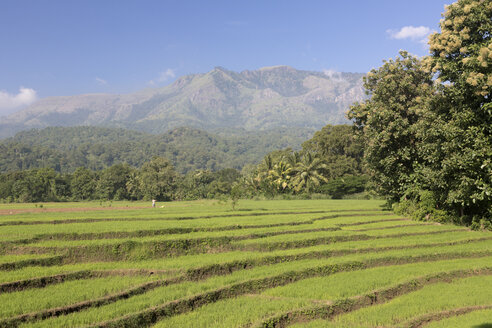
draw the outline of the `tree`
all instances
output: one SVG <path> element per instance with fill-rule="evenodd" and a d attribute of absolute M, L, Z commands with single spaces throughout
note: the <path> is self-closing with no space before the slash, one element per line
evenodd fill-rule
<path fill-rule="evenodd" d="M 134 200 L 142 199 L 142 193 L 140 187 L 139 172 L 136 170 L 132 170 L 129 175 L 125 185 L 126 185 L 126 189 L 129 199 Z"/>
<path fill-rule="evenodd" d="M 350 175 L 342 177 L 328 181 L 328 182 L 320 187 L 319 191 L 323 193 L 328 194 L 334 199 L 340 199 L 346 195 L 358 193 L 363 192 L 367 183 L 368 177 L 363 175 L 358 176 Z"/>
<path fill-rule="evenodd" d="M 276 164 L 274 164 L 273 168 L 269 171 L 269 175 L 278 192 L 282 192 L 286 190 L 290 184 L 293 170 L 291 166 L 287 163 L 282 160 Z"/>
<path fill-rule="evenodd" d="M 299 192 L 302 191 L 311 192 L 315 187 L 319 186 L 323 182 L 329 181 L 320 173 L 322 169 L 326 168 L 326 165 L 318 158 L 308 152 L 302 156 L 301 160 L 298 164 L 296 168 L 296 174 L 293 179 L 293 184 L 295 191 Z"/>
<path fill-rule="evenodd" d="M 316 132 L 313 137 L 302 144 L 302 147 L 304 151 L 312 152 L 318 154 L 322 157 L 339 156 L 345 156 L 353 158 L 359 162 L 361 161 L 363 154 L 363 146 L 361 142 L 354 137 L 352 125 L 326 125 L 321 130 Z"/>
<path fill-rule="evenodd" d="M 432 67 L 441 82 L 448 82 L 452 85 L 454 90 L 463 96 L 469 105 L 478 106 L 476 110 L 486 111 L 483 106 L 491 101 L 490 97 L 492 88 L 492 36 L 492 2 L 483 0 L 460 0 L 447 7 L 440 24 L 441 32 L 437 32 L 431 35 L 429 43 L 431 54 L 431 61 Z"/>
<path fill-rule="evenodd" d="M 153 199 L 164 201 L 170 200 L 174 198 L 174 194 L 177 186 L 177 178 L 178 176 L 170 162 L 166 159 L 162 157 L 154 157 L 151 161 L 144 163 L 140 171 L 140 186 L 144 199 L 148 200 Z"/>
<path fill-rule="evenodd" d="M 349 113 L 360 136 L 365 139 L 365 159 L 372 177 L 380 193 L 387 196 L 391 202 L 402 201 L 402 207 L 413 211 L 415 217 L 422 219 L 447 220 L 452 219 L 464 224 L 477 223 L 481 218 L 490 222 L 492 215 L 492 47 L 492 2 L 480 0 L 459 0 L 446 8 L 441 25 L 441 31 L 432 35 L 429 42 L 431 55 L 421 60 L 414 58 L 402 51 L 400 58 L 386 62 L 382 67 L 369 73 L 365 81 L 365 86 L 371 96 L 370 100 L 353 106 Z"/>
<path fill-rule="evenodd" d="M 331 180 L 348 175 L 361 175 L 363 171 L 362 165 L 363 149 L 363 145 L 360 139 L 356 138 L 352 127 L 348 125 L 327 125 L 320 130 L 316 132 L 312 138 L 302 144 L 303 152 L 310 152 L 322 159 L 326 166 L 322 173 L 327 179 Z"/>
<path fill-rule="evenodd" d="M 416 146 L 418 142 L 416 132 L 420 118 L 427 109 L 429 100 L 435 91 L 431 73 L 424 69 L 422 61 L 402 50 L 399 57 L 393 60 L 385 61 L 382 67 L 371 70 L 364 79 L 364 86 L 371 98 L 365 102 L 356 104 L 351 107 L 348 116 L 352 120 L 359 136 L 364 142 L 364 158 L 377 190 L 380 194 L 387 196 L 390 202 L 398 202 L 413 182 L 414 167 L 423 161 Z"/>
<path fill-rule="evenodd" d="M 422 136 L 426 145 L 430 145 L 427 150 L 427 160 L 428 164 L 422 172 L 422 183 L 428 182 L 426 187 L 433 192 L 434 197 L 441 207 L 460 217 L 464 223 L 470 223 L 473 217 L 492 218 L 492 107 L 491 103 L 492 85 L 492 2 L 477 0 L 460 0 L 446 7 L 441 24 L 441 31 L 432 35 L 429 42 L 431 54 L 429 65 L 443 86 L 440 99 L 431 108 L 431 120 L 428 124 L 431 128 Z"/>
<path fill-rule="evenodd" d="M 102 171 L 96 188 L 96 192 L 99 197 L 103 199 L 110 200 L 116 200 L 129 199 L 126 184 L 131 174 L 134 169 L 127 164 L 116 164 Z"/>
<path fill-rule="evenodd" d="M 93 199 L 95 196 L 95 192 L 97 184 L 97 174 L 89 169 L 82 167 L 78 167 L 72 175 L 70 187 L 73 198 L 77 200 L 84 200 Z"/>
<path fill-rule="evenodd" d="M 208 187 L 215 179 L 214 175 L 211 171 L 205 170 L 198 170 L 194 171 L 189 171 L 179 183 L 178 188 L 177 195 L 178 199 L 198 199 L 207 198 L 208 192 Z"/>

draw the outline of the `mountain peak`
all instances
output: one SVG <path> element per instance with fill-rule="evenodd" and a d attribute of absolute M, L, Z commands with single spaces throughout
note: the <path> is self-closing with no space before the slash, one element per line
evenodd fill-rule
<path fill-rule="evenodd" d="M 79 125 L 121 127 L 156 133 L 162 133 L 180 126 L 185 126 L 208 130 L 233 129 L 241 128 L 249 131 L 264 130 L 275 128 L 311 128 L 318 129 L 327 124 L 348 123 L 345 114 L 351 104 L 365 98 L 362 86 L 362 74 L 351 74 L 349 79 L 331 79 L 321 72 L 314 72 L 298 70 L 289 66 L 282 65 L 266 67 L 251 71 L 246 70 L 239 73 L 219 66 L 207 73 L 182 76 L 170 85 L 129 94 L 115 95 L 102 94 L 96 95 L 81 95 L 65 97 L 52 97 L 48 100 L 40 100 L 22 111 L 11 115 L 0 122 L 0 137 L 6 137 L 22 130 L 52 126 L 75 126 Z"/>
<path fill-rule="evenodd" d="M 257 70 L 260 71 L 297 71 L 297 70 L 289 66 L 285 65 L 278 65 L 274 66 L 271 66 L 263 67 Z"/>
<path fill-rule="evenodd" d="M 217 66 L 215 67 L 214 67 L 213 71 L 229 72 L 230 71 L 225 68 L 221 66 Z"/>

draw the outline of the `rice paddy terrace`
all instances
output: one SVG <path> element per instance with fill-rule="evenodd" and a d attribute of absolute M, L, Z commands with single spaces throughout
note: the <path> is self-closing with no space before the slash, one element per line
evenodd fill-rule
<path fill-rule="evenodd" d="M 417 222 L 381 210 L 380 201 L 341 200 L 241 201 L 234 212 L 229 206 L 210 201 L 166 203 L 164 207 L 151 208 L 147 203 L 115 203 L 102 206 L 97 203 L 73 203 L 33 205 L 0 205 L 0 327 L 318 327 L 492 327 L 492 233 L 471 231 L 463 227 Z"/>

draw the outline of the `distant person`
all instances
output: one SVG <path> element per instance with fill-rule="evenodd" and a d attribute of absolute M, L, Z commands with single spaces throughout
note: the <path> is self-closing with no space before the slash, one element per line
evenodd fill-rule
<path fill-rule="evenodd" d="M 152 206 L 154 209 L 156 205 L 156 201 L 154 198 L 152 201 Z"/>

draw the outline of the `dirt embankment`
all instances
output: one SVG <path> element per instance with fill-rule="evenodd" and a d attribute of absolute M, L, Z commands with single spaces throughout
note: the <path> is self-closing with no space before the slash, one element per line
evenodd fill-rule
<path fill-rule="evenodd" d="M 149 208 L 148 206 L 133 206 L 131 207 L 85 207 L 63 208 L 44 208 L 46 207 L 41 208 L 9 209 L 0 209 L 0 215 L 9 215 L 20 214 L 33 213 L 56 212 L 83 212 L 90 211 L 113 210 L 129 210 Z"/>

